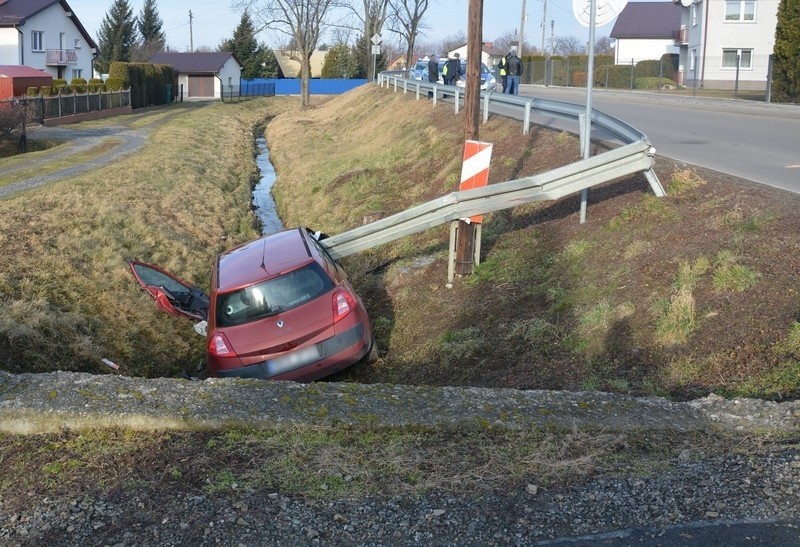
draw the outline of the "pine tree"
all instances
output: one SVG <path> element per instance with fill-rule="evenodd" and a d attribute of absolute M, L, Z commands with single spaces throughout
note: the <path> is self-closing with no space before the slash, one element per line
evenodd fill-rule
<path fill-rule="evenodd" d="M 127 62 L 131 60 L 131 51 L 136 42 L 135 20 L 132 14 L 132 10 L 127 0 L 115 0 L 101 24 L 98 35 L 98 46 L 99 52 L 95 60 L 95 70 L 100 73 L 107 73 L 111 63 L 116 61 Z"/>
<path fill-rule="evenodd" d="M 356 60 L 350 47 L 346 44 L 339 44 L 330 48 L 327 52 L 321 74 L 322 78 L 329 78 L 333 79 L 342 78 L 352 78 L 357 71 Z"/>
<path fill-rule="evenodd" d="M 787 102 L 796 103 L 800 102 L 800 0 L 781 0 L 778 11 L 775 43 L 773 53 L 773 67 L 771 97 L 775 102 Z"/>
<path fill-rule="evenodd" d="M 375 75 L 385 70 L 388 65 L 388 61 L 382 47 L 381 53 L 374 57 L 372 53 L 372 48 L 371 37 L 361 35 L 358 39 L 354 48 L 354 55 L 357 61 L 358 66 L 356 72 L 350 77 L 355 78 L 369 78 L 372 71 L 373 61 L 375 64 Z"/>
<path fill-rule="evenodd" d="M 242 65 L 242 79 L 250 79 L 264 77 L 276 77 L 278 73 L 277 61 L 273 53 L 263 43 L 259 44 L 255 35 L 255 30 L 252 19 L 246 10 L 242 15 L 239 24 L 235 30 L 233 38 L 224 40 L 219 46 L 218 51 L 230 51 Z"/>
<path fill-rule="evenodd" d="M 155 0 L 145 0 L 139 16 L 136 21 L 136 26 L 142 41 L 138 45 L 136 59 L 143 61 L 147 61 L 155 54 L 163 51 L 166 40 L 166 36 L 162 29 L 163 23 L 159 15 Z"/>

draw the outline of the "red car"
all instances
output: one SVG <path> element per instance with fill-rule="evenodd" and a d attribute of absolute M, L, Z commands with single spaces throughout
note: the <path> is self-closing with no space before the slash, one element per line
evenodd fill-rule
<path fill-rule="evenodd" d="M 377 354 L 368 316 L 361 300 L 351 286 L 342 268 L 307 229 L 295 228 L 272 234 L 231 249 L 218 257 L 212 273 L 210 298 L 205 299 L 207 314 L 207 359 L 211 376 L 261 378 L 279 380 L 309 381 L 322 378 L 356 363 L 372 352 L 373 358 Z M 160 307 L 173 314 L 199 318 L 203 317 L 203 295 L 194 287 L 180 281 L 157 267 L 133 261 L 131 267 L 140 284 L 153 295 Z M 162 281 L 161 275 L 169 276 L 173 286 Z"/>

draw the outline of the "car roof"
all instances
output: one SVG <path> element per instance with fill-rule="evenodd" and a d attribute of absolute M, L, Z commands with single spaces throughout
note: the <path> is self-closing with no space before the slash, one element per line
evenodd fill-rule
<path fill-rule="evenodd" d="M 315 260 L 307 241 L 306 230 L 302 228 L 293 228 L 262 237 L 229 250 L 219 256 L 216 266 L 217 289 L 221 292 L 238 289 L 299 268 Z"/>

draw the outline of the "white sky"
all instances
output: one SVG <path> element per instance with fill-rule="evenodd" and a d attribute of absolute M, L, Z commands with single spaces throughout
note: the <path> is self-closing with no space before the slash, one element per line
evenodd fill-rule
<path fill-rule="evenodd" d="M 205 46 L 215 49 L 223 39 L 230 38 L 240 20 L 240 14 L 231 10 L 229 0 L 157 0 L 156 4 L 170 49 L 181 51 L 188 50 L 190 43 L 189 11 L 192 11 L 191 40 L 195 48 Z M 433 0 L 425 16 L 426 27 L 420 40 L 424 43 L 434 43 L 460 32 L 466 33 L 468 0 Z M 484 41 L 490 41 L 520 26 L 523 0 L 484 0 Z M 551 33 L 550 21 L 554 22 L 555 37 L 573 36 L 581 42 L 588 42 L 589 30 L 578 23 L 572 12 L 572 0 L 547 0 L 547 18 L 545 32 L 545 40 L 548 45 Z M 96 40 L 99 28 L 113 1 L 109 0 L 66 0 L 90 35 Z M 542 23 L 544 0 L 525 0 L 527 17 L 523 32 L 525 41 L 540 47 L 542 38 Z M 609 35 L 614 21 L 596 29 L 596 38 Z M 143 0 L 129 0 L 135 18 L 139 15 L 143 4 Z M 282 39 L 274 36 L 260 35 L 259 40 L 273 46 Z M 386 31 L 383 38 L 396 45 L 398 40 L 396 36 Z"/>

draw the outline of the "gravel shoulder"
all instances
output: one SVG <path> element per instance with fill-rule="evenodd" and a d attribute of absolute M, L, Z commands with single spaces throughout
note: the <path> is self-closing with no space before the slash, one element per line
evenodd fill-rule
<path fill-rule="evenodd" d="M 88 488 L 53 496 L 35 489 L 0 502 L 0 543 L 7 545 L 213 545 L 429 545 L 634 544 L 697 545 L 684 527 L 719 535 L 717 528 L 740 531 L 736 526 L 767 526 L 782 533 L 782 543 L 800 543 L 800 435 L 800 402 L 777 403 L 712 396 L 683 403 L 594 392 L 579 393 L 325 383 L 303 384 L 214 379 L 202 381 L 134 378 L 57 372 L 49 374 L 0 375 L 0 426 L 8 439 L 20 433 L 47 438 L 106 428 L 144 431 L 223 432 L 241 429 L 284 429 L 358 427 L 389 429 L 423 428 L 427 431 L 484 428 L 520 430 L 580 431 L 594 436 L 617 431 L 627 437 L 646 436 L 650 445 L 647 466 L 628 457 L 620 467 L 590 473 L 583 480 L 549 484 L 538 479 L 535 471 L 501 491 L 464 493 L 456 488 L 417 495 L 390 490 L 366 496 L 317 498 L 285 493 L 278 488 L 233 486 L 223 491 L 204 488 L 140 485 L 134 475 L 100 495 Z M 675 443 L 698 435 L 725 436 L 726 444 L 710 443 L 699 457 L 692 443 L 674 452 Z M 166 451 L 158 456 L 175 461 L 200 456 Z M 665 540 L 677 533 L 678 544 Z"/>

